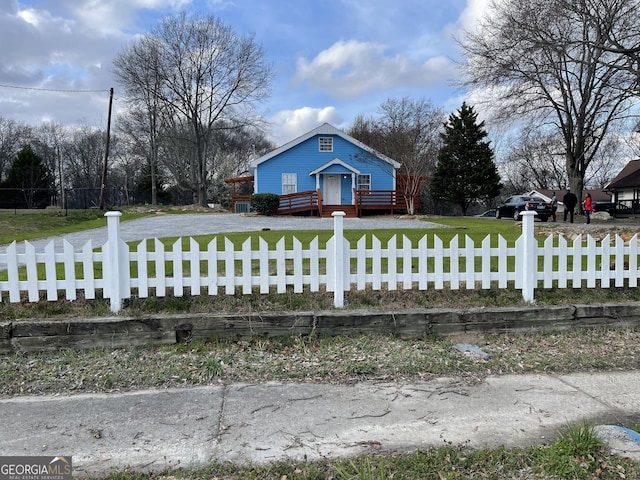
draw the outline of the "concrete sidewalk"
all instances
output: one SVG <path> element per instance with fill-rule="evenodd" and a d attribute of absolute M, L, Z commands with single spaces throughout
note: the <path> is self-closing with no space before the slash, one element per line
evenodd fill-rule
<path fill-rule="evenodd" d="M 362 383 L 348 386 L 320 384 L 239 384 L 169 390 L 91 395 L 10 398 L 1 400 L 0 455 L 72 455 L 75 474 L 99 474 L 128 466 L 139 471 L 161 470 L 170 467 L 202 466 L 211 461 L 268 463 L 273 461 L 334 458 L 371 453 L 396 452 L 442 446 L 445 441 L 475 447 L 516 447 L 550 443 L 564 427 L 572 423 L 640 425 L 640 371 L 588 374 L 491 376 L 476 384 L 446 377 L 414 384 Z M 640 442 L 628 440 L 612 445 L 617 453 L 640 460 Z"/>

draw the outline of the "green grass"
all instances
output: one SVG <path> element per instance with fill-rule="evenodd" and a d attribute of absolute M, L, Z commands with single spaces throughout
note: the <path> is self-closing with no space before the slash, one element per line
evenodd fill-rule
<path fill-rule="evenodd" d="M 358 240 L 364 236 L 369 237 L 373 234 L 384 244 L 395 235 L 399 246 L 403 245 L 403 237 L 406 237 L 415 244 L 426 235 L 430 240 L 436 235 L 446 243 L 458 235 L 460 239 L 460 245 L 464 247 L 467 235 L 478 245 L 488 234 L 495 238 L 499 235 L 503 236 L 507 242 L 512 243 L 521 235 L 521 229 L 519 225 L 511 222 L 503 222 L 465 217 L 437 217 L 428 219 L 429 223 L 441 223 L 442 227 L 420 229 L 412 228 L 405 229 L 351 230 L 344 230 L 345 237 L 354 247 Z M 228 233 L 193 237 L 203 248 L 214 238 L 222 239 L 227 238 L 238 248 L 245 241 L 250 238 L 252 248 L 257 248 L 260 239 L 265 240 L 271 249 L 279 241 L 284 238 L 286 247 L 291 248 L 294 237 L 300 241 L 304 247 L 308 247 L 311 241 L 317 237 L 320 247 L 324 247 L 333 234 L 333 230 L 306 230 L 286 231 L 269 230 L 269 231 Z M 160 239 L 165 247 L 169 248 L 180 238 L 184 247 L 188 246 L 188 238 L 173 236 Z M 219 239 L 218 248 L 222 249 L 224 242 Z M 140 242 L 131 242 L 130 245 L 136 245 Z M 539 236 L 540 240 L 547 237 Z"/>
<path fill-rule="evenodd" d="M 19 211 L 5 210 L 0 211 L 0 245 L 8 244 L 14 241 L 30 240 L 82 231 L 106 226 L 106 219 L 103 211 L 93 209 L 89 210 L 63 210 L 53 209 L 49 210 Z M 147 216 L 142 213 L 126 213 L 121 216 L 121 222 Z"/>

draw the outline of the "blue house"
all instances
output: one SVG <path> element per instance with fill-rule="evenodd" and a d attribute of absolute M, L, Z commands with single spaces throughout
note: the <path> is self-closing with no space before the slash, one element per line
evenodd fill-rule
<path fill-rule="evenodd" d="M 253 193 L 274 193 L 280 196 L 280 207 L 277 214 L 290 214 L 299 213 L 329 217 L 333 211 L 342 210 L 349 216 L 360 216 L 365 210 L 381 212 L 407 211 L 408 201 L 412 202 L 416 211 L 419 205 L 419 195 L 407 193 L 407 177 L 399 174 L 400 164 L 326 122 L 315 129 L 252 161 L 250 165 L 251 176 L 224 179 L 231 187 L 232 212 L 249 212 L 249 195 L 236 195 L 236 185 L 241 182 L 253 182 Z"/>
<path fill-rule="evenodd" d="M 343 210 L 350 216 L 359 215 L 362 209 L 399 210 L 406 208 L 403 197 L 397 191 L 398 171 L 400 164 L 341 131 L 328 123 L 324 123 L 311 131 L 252 161 L 250 167 L 251 178 L 254 183 L 253 193 L 274 193 L 280 196 L 279 215 L 302 212 L 327 216 L 336 210 Z M 240 211 L 236 198 L 235 211 Z M 242 179 L 228 179 L 230 183 Z"/>

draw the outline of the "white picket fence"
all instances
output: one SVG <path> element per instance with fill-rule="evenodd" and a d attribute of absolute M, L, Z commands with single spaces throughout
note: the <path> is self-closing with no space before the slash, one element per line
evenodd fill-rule
<path fill-rule="evenodd" d="M 57 301 L 62 295 L 67 300 L 76 300 L 80 290 L 86 299 L 109 298 L 112 312 L 121 311 L 123 300 L 135 295 L 143 299 L 149 296 L 219 294 L 251 293 L 256 290 L 265 295 L 274 289 L 279 293 L 327 290 L 334 293 L 334 307 L 344 307 L 344 292 L 353 289 L 468 289 L 507 288 L 511 285 L 521 290 L 525 301 L 534 302 L 535 288 L 621 287 L 638 285 L 638 235 L 626 242 L 620 237 L 607 237 L 598 242 L 591 236 L 580 236 L 570 243 L 562 236 L 549 236 L 540 246 L 534 235 L 534 212 L 524 212 L 522 234 L 511 247 L 502 236 L 488 236 L 478 245 L 466 235 L 463 247 L 457 235 L 447 245 L 436 235 L 429 242 L 427 234 L 416 243 L 403 236 L 401 247 L 395 235 L 384 245 L 376 236 L 362 236 L 353 248 L 344 237 L 342 212 L 334 213 L 334 234 L 323 249 L 315 238 L 306 249 L 295 237 L 292 248 L 286 249 L 284 237 L 271 249 L 263 238 L 254 251 L 249 238 L 238 248 L 227 238 L 214 238 L 204 249 L 191 237 L 185 250 L 181 238 L 168 249 L 157 239 L 153 239 L 153 249 L 148 249 L 146 240 L 138 243 L 133 250 L 120 239 L 119 212 L 107 212 L 108 241 L 97 250 L 89 241 L 78 251 L 66 240 L 61 251 L 56 251 L 52 241 L 40 253 L 28 242 L 24 242 L 24 252 L 19 254 L 14 241 L 0 257 L 0 287 L 0 300 L 12 302 L 48 300 Z"/>

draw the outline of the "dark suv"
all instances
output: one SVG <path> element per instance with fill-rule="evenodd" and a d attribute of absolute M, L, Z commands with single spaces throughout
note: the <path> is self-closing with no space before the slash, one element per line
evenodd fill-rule
<path fill-rule="evenodd" d="M 627 216 L 632 214 L 633 210 L 629 206 L 622 203 L 606 202 L 594 202 L 593 207 L 593 212 L 608 212 L 611 217 L 622 216 Z"/>
<path fill-rule="evenodd" d="M 520 212 L 525 211 L 536 211 L 538 218 L 545 223 L 552 214 L 551 206 L 540 198 L 521 195 L 516 195 L 511 197 L 510 197 L 503 203 L 498 205 L 496 211 L 496 219 L 506 218 L 510 218 L 516 221 L 521 220 Z"/>

